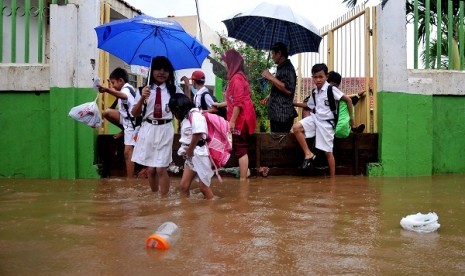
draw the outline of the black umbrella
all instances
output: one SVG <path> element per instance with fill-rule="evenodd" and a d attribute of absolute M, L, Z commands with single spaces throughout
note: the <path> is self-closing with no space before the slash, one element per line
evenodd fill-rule
<path fill-rule="evenodd" d="M 278 5 L 264 2 L 254 8 L 238 12 L 232 17 L 223 21 L 226 26 L 228 32 L 228 36 L 242 41 L 259 50 L 270 50 L 271 46 L 277 42 L 282 42 L 287 46 L 289 55 L 305 52 L 318 52 L 320 43 L 322 38 L 314 25 L 306 17 L 296 14 L 288 5 Z"/>

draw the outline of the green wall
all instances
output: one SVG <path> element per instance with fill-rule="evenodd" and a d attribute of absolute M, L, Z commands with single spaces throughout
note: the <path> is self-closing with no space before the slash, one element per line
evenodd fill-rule
<path fill-rule="evenodd" d="M 465 165 L 462 157 L 465 147 L 464 133 L 465 129 L 465 112 L 457 112 L 459 107 L 465 105 L 465 97 L 420 95 L 402 93 L 398 92 L 379 92 L 378 97 L 378 122 L 380 138 L 379 143 L 379 153 L 383 176 L 426 176 L 434 174 L 455 173 L 465 173 Z"/>
<path fill-rule="evenodd" d="M 433 141 L 434 145 L 433 157 L 434 163 L 433 170 L 433 174 L 465 173 L 465 97 L 461 96 L 435 96 L 433 108 L 434 116 L 434 137 Z"/>
<path fill-rule="evenodd" d="M 50 122 L 49 118 L 50 110 L 49 105 L 50 95 L 48 92 L 39 94 L 16 92 L 0 92 L 0 99 L 1 106 L 0 111 L 0 125 L 1 133 L 0 146 L 2 154 L 0 154 L 0 177 L 23 178 L 27 177 L 42 178 L 48 178 L 50 175 Z"/>
<path fill-rule="evenodd" d="M 31 92 L 0 92 L 0 101 L 2 105 L 0 113 L 0 129 L 2 129 L 3 137 L 0 141 L 0 145 L 3 153 L 0 157 L 0 177 L 31 178 L 54 178 L 58 179 L 95 178 L 99 177 L 94 161 L 95 143 L 97 131 L 68 117 L 68 112 L 72 107 L 95 99 L 95 90 L 91 89 L 65 88 L 51 88 L 50 92 L 43 92 L 37 95 Z"/>

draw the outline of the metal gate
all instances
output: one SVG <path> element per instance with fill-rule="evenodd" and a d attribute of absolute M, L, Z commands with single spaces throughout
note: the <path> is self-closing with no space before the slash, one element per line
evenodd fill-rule
<path fill-rule="evenodd" d="M 314 64 L 319 63 L 326 63 L 329 69 L 337 72 L 342 75 L 342 80 L 340 88 L 345 94 L 350 95 L 365 91 L 365 96 L 361 98 L 355 109 L 355 120 L 357 124 L 364 123 L 367 127 L 365 132 L 372 133 L 377 133 L 376 98 L 376 72 L 377 68 L 376 61 L 376 7 L 366 7 L 362 5 L 356 7 L 351 11 L 341 17 L 322 29 L 320 33 L 323 39 L 320 45 L 320 49 L 318 53 L 303 53 L 298 55 L 298 76 L 297 99 L 300 103 L 306 97 L 310 95 L 314 85 L 311 76 L 311 69 Z"/>

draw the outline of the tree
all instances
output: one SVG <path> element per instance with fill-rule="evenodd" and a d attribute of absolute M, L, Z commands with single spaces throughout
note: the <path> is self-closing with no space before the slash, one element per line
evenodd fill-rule
<path fill-rule="evenodd" d="M 260 132 L 266 132 L 268 127 L 267 110 L 266 106 L 260 102 L 269 94 L 271 86 L 269 85 L 264 88 L 260 82 L 261 73 L 269 66 L 267 58 L 267 52 L 262 50 L 257 50 L 246 44 L 238 40 L 228 39 L 224 34 L 220 34 L 221 44 L 220 46 L 212 44 L 210 45 L 214 53 L 214 58 L 218 63 L 222 63 L 221 54 L 230 49 L 235 49 L 241 54 L 244 60 L 245 70 L 250 86 L 252 95 L 252 99 L 256 113 L 258 125 Z M 215 69 L 215 75 L 227 81 L 226 75 L 226 71 L 220 67 Z"/>
<path fill-rule="evenodd" d="M 437 46 L 437 39 L 432 39 L 429 49 L 430 55 L 430 59 L 426 60 L 426 49 L 422 50 L 421 57 L 424 64 L 429 64 L 430 68 L 445 69 L 453 69 L 460 70 L 460 64 L 458 34 L 459 26 L 464 23 L 459 21 L 459 1 L 452 1 L 452 18 L 448 18 L 448 0 L 441 0 L 441 22 L 438 22 L 437 5 L 437 1 L 427 0 L 418 0 L 418 44 L 425 44 L 426 40 L 426 1 L 429 1 L 430 9 L 430 24 L 441 31 L 441 51 L 440 64 L 436 64 L 438 55 Z M 411 23 L 414 19 L 414 0 L 407 0 L 406 3 L 407 23 Z M 448 26 L 449 20 L 452 20 L 452 43 L 451 47 L 452 51 L 451 55 L 453 67 L 450 67 L 449 54 L 449 46 L 448 37 L 449 33 Z"/>
<path fill-rule="evenodd" d="M 459 22 L 459 1 L 452 1 L 452 11 L 453 15 L 451 19 L 448 18 L 448 0 L 441 0 L 441 21 L 438 25 L 437 6 L 437 0 L 418 0 L 418 43 L 425 43 L 426 29 L 426 1 L 428 1 L 430 6 L 430 24 L 441 30 L 441 52 L 440 65 L 436 64 L 438 54 L 437 47 L 437 43 L 436 39 L 433 39 L 430 44 L 430 58 L 428 62 L 426 59 L 426 49 L 421 52 L 421 57 L 424 64 L 429 64 L 430 68 L 447 69 L 445 68 L 460 70 L 460 64 L 458 34 L 460 24 L 464 24 L 463 22 Z M 448 26 L 449 20 L 453 20 L 452 48 L 453 68 L 449 68 Z M 406 0 L 406 11 L 407 23 L 412 23 L 414 19 L 414 0 Z M 342 0 L 348 7 L 356 7 L 358 0 Z M 388 0 L 382 0 L 382 7 L 386 4 Z"/>

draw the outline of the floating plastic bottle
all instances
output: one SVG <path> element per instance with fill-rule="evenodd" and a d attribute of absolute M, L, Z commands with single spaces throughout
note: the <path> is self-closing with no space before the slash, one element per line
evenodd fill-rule
<path fill-rule="evenodd" d="M 159 226 L 156 232 L 148 237 L 146 241 L 146 248 L 153 248 L 165 250 L 170 248 L 176 241 L 179 235 L 179 227 L 175 223 L 171 222 L 166 222 Z"/>

